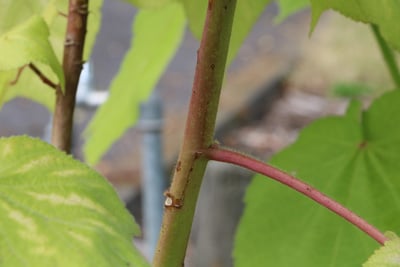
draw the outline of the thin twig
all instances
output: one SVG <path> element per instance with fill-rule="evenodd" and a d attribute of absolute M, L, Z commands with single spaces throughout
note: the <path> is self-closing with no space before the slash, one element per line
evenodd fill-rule
<path fill-rule="evenodd" d="M 23 71 L 27 66 L 40 78 L 43 83 L 54 89 L 56 89 L 60 86 L 59 85 L 53 82 L 41 72 L 39 68 L 38 68 L 32 63 L 27 64 L 29 65 L 25 65 L 19 68 L 17 72 L 17 74 L 14 80 L 10 81 L 10 85 L 15 85 L 18 81 Z"/>
<path fill-rule="evenodd" d="M 54 89 L 56 89 L 60 86 L 59 85 L 53 82 L 42 73 L 33 63 L 29 63 L 28 65 L 31 70 L 40 78 L 43 83 Z"/>
<path fill-rule="evenodd" d="M 299 192 L 312 199 L 318 203 L 342 217 L 367 234 L 379 243 L 383 245 L 387 238 L 380 231 L 363 219 L 348 209 L 311 186 L 284 172 L 263 162 L 240 153 L 228 149 L 222 148 L 217 145 L 213 145 L 212 147 L 203 151 L 204 156 L 210 160 L 231 163 L 248 169 L 267 176 Z"/>
<path fill-rule="evenodd" d="M 23 71 L 26 67 L 26 65 L 25 65 L 21 67 L 20 67 L 17 72 L 17 74 L 14 80 L 10 81 L 9 84 L 11 85 L 15 85 L 18 81 Z"/>

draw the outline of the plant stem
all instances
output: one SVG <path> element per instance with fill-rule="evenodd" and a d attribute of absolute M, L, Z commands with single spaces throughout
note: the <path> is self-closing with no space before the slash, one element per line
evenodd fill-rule
<path fill-rule="evenodd" d="M 382 54 L 390 73 L 395 84 L 398 89 L 400 89 L 400 74 L 394 54 L 392 50 L 382 36 L 378 27 L 377 25 L 371 24 L 371 28 L 373 32 L 379 46 Z"/>
<path fill-rule="evenodd" d="M 214 145 L 209 148 L 202 151 L 205 157 L 212 160 L 234 164 L 251 170 L 269 177 L 299 192 L 312 199 L 318 203 L 342 217 L 367 234 L 379 243 L 383 245 L 387 239 L 379 230 L 354 213 L 340 204 L 309 185 L 286 173 L 261 161 L 255 159 L 243 154 L 219 147 L 218 145 Z"/>
<path fill-rule="evenodd" d="M 60 87 L 56 89 L 56 105 L 53 118 L 52 139 L 52 144 L 61 150 L 69 153 L 70 151 L 73 123 L 73 117 L 75 105 L 75 98 L 80 75 L 83 63 L 83 51 L 86 32 L 88 9 L 88 0 L 70 0 L 68 10 L 67 27 L 64 48 L 63 63 L 63 67 L 65 78 L 65 91 L 63 92 Z"/>
<path fill-rule="evenodd" d="M 165 209 L 160 236 L 153 263 L 155 267 L 183 266 L 188 241 L 197 199 L 201 183 L 207 163 L 207 159 L 199 156 L 197 152 L 210 146 L 213 141 L 213 135 L 221 87 L 225 70 L 226 61 L 236 0 L 209 0 L 208 5 L 206 19 L 201 42 L 197 57 L 197 63 L 189 109 L 183 141 L 170 189 L 166 194 Z"/>

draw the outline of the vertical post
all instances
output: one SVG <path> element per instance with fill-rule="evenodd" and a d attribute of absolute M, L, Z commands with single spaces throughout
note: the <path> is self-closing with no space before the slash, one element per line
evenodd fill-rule
<path fill-rule="evenodd" d="M 143 134 L 142 153 L 142 184 L 143 206 L 143 227 L 144 235 L 147 245 L 147 257 L 152 260 L 158 240 L 162 219 L 164 198 L 163 193 L 165 189 L 165 183 L 162 152 L 162 142 L 161 138 L 162 126 L 162 107 L 161 100 L 155 91 L 147 102 L 141 104 L 141 117 L 138 125 Z"/>

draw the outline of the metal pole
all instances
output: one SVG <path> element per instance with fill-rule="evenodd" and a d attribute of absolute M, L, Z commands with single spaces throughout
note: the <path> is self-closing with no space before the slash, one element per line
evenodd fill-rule
<path fill-rule="evenodd" d="M 153 258 L 157 243 L 162 220 L 163 208 L 163 192 L 165 188 L 165 183 L 162 152 L 162 142 L 161 138 L 162 126 L 162 107 L 161 100 L 158 95 L 154 92 L 147 102 L 141 104 L 141 117 L 138 125 L 143 134 L 142 155 L 142 181 L 143 203 L 143 227 L 144 235 L 147 245 L 147 255 L 149 259 Z"/>

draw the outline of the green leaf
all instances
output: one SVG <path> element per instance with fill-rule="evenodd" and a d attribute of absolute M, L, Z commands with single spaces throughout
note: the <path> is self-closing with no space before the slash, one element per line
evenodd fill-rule
<path fill-rule="evenodd" d="M 173 3 L 161 9 L 149 9 L 140 10 L 134 22 L 132 46 L 125 57 L 119 72 L 111 84 L 111 94 L 107 101 L 98 111 L 85 132 L 86 140 L 84 151 L 87 161 L 93 164 L 97 162 L 103 153 L 130 127 L 137 121 L 139 103 L 147 98 L 157 83 L 164 70 L 176 51 L 182 39 L 185 26 L 185 21 L 183 9 L 179 3 Z"/>
<path fill-rule="evenodd" d="M 400 93 L 397 89 L 376 100 L 367 111 L 361 113 L 361 104 L 354 102 L 350 105 L 348 113 L 344 116 L 330 117 L 316 121 L 303 130 L 295 143 L 273 157 L 270 163 L 305 181 L 357 213 L 379 229 L 399 229 L 400 195 L 399 165 L 400 159 L 400 126 L 395 118 L 400 112 Z M 307 198 L 292 190 L 262 176 L 257 176 L 249 187 L 245 197 L 246 207 L 237 233 L 234 254 L 237 266 L 295 266 L 299 267 L 328 266 L 360 266 L 378 246 L 375 241 L 346 221 Z"/>
<path fill-rule="evenodd" d="M 40 0 L 36 1 L 14 0 L 0 0 L 0 17 L 3 18 L 0 22 L 0 35 L 4 34 L 20 24 L 23 24 L 26 20 L 35 15 L 42 15 L 48 26 L 50 31 L 49 40 L 59 61 L 62 59 L 63 39 L 65 36 L 66 18 L 58 19 L 56 17 L 61 17 L 58 13 L 55 4 L 55 0 Z M 11 84 L 17 77 L 17 70 L 9 71 L 0 71 L 0 103 L 0 107 L 5 103 L 15 97 L 22 96 L 33 100 L 52 110 L 54 105 L 54 91 L 42 82 L 33 72 L 26 68 L 22 71 L 21 76 L 16 83 Z M 46 77 L 55 82 L 57 81 L 57 77 L 52 70 L 48 66 L 37 63 L 38 67 Z M 61 22 L 56 31 L 53 25 L 54 21 Z"/>
<path fill-rule="evenodd" d="M 0 108 L 6 102 L 11 100 L 16 97 L 24 97 L 35 101 L 41 104 L 46 107 L 51 111 L 54 105 L 54 91 L 46 85 L 44 85 L 42 81 L 28 69 L 25 69 L 21 74 L 19 78 L 17 83 L 13 85 L 11 82 L 15 80 L 17 76 L 17 70 L 2 72 L 0 72 Z M 56 80 L 55 74 L 51 70 L 51 69 L 44 65 L 36 64 L 40 69 L 44 73 L 48 73 L 47 77 L 51 80 Z"/>
<path fill-rule="evenodd" d="M 280 23 L 283 22 L 286 18 L 295 13 L 309 6 L 310 2 L 310 0 L 277 0 L 280 9 L 279 14 L 276 19 L 276 22 Z"/>
<path fill-rule="evenodd" d="M 26 23 L 27 19 L 35 15 L 43 17 L 48 27 L 49 33 L 48 39 L 59 62 L 62 62 L 67 19 L 62 14 L 66 14 L 68 10 L 68 1 L 60 0 L 39 0 L 35 1 L 17 0 L 0 0 L 0 18 L 0 35 L 11 30 L 21 24 Z M 10 72 L 0 72 L 0 81 L 6 81 L 0 84 L 0 107 L 6 102 L 18 96 L 29 98 L 45 106 L 51 111 L 54 105 L 54 91 L 46 85 L 29 69 L 25 69 L 18 80 L 16 84 L 9 84 L 17 77 L 17 70 Z M 91 0 L 89 4 L 88 26 L 85 43 L 84 60 L 89 58 L 101 20 L 100 14 L 100 10 L 103 0 Z M 51 80 L 57 82 L 57 77 L 52 69 L 45 65 L 38 64 L 42 73 Z"/>
<path fill-rule="evenodd" d="M 0 34 L 10 30 L 17 25 L 21 24 L 33 15 L 36 14 L 40 14 L 42 9 L 50 0 L 38 0 L 34 1 L 18 0 L 0 0 L 0 6 L 2 7 L 0 10 L 0 17 L 2 18 L 0 21 Z"/>
<path fill-rule="evenodd" d="M 58 81 L 63 88 L 65 82 L 62 68 L 56 56 L 48 39 L 49 35 L 48 27 L 44 20 L 40 17 L 35 15 L 22 24 L 5 33 L 0 36 L 0 51 L 2 51 L 2 56 L 0 59 L 0 71 L 5 71 L 18 68 L 30 63 L 34 63 L 38 62 L 49 65 L 52 71 L 57 75 Z"/>
<path fill-rule="evenodd" d="M 272 0 L 238 0 L 237 4 L 233 23 L 228 55 L 228 64 L 233 60 L 246 37 L 262 13 L 264 9 Z M 203 29 L 206 13 L 207 1 L 191 0 L 181 0 L 184 4 L 186 15 L 188 19 L 190 29 L 196 38 L 200 39 Z"/>
<path fill-rule="evenodd" d="M 139 233 L 139 228 L 118 197 L 115 191 L 105 179 L 85 165 L 75 160 L 46 143 L 39 140 L 24 136 L 6 138 L 0 138 L 0 252 L 1 266 L 7 267 L 72 266 L 148 266 L 140 255 L 132 246 L 132 236 Z"/>
<path fill-rule="evenodd" d="M 384 38 L 396 49 L 400 52 L 400 28 L 392 26 L 398 24 L 398 20 L 400 16 L 400 2 L 397 0 L 389 0 L 383 1 L 369 0 L 357 1 L 337 0 L 333 1 L 323 0 L 310 0 L 312 8 L 312 18 L 311 29 L 313 29 L 317 23 L 322 13 L 328 9 L 332 9 L 354 20 L 366 23 L 376 24 L 379 28 Z"/>
<path fill-rule="evenodd" d="M 172 2 L 174 0 L 124 0 L 127 2 L 131 4 L 140 8 L 160 8 Z"/>
<path fill-rule="evenodd" d="M 367 262 L 363 264 L 363 267 L 396 267 L 400 266 L 400 239 L 395 233 L 391 232 L 385 233 L 389 240 L 385 242 L 384 246 L 381 247 L 377 250 L 374 253 L 368 260 Z"/>

